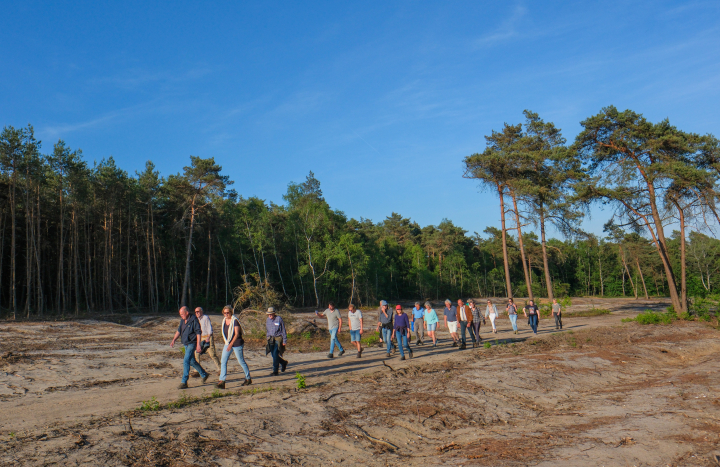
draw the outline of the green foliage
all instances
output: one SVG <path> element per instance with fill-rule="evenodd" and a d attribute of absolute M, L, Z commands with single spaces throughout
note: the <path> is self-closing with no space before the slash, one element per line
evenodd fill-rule
<path fill-rule="evenodd" d="M 192 404 L 198 401 L 197 397 L 183 393 L 180 398 L 175 401 L 170 402 L 167 404 L 167 408 L 172 409 L 179 409 Z"/>
<path fill-rule="evenodd" d="M 308 340 L 312 339 L 312 333 L 308 332 L 305 332 L 301 334 L 301 337 L 306 340 Z"/>
<path fill-rule="evenodd" d="M 147 401 L 142 401 L 141 405 L 137 410 L 144 412 L 152 411 L 156 411 L 160 410 L 161 406 L 154 396 L 149 400 Z"/>
<path fill-rule="evenodd" d="M 611 314 L 611 310 L 600 308 L 594 308 L 562 315 L 565 317 L 589 317 L 606 315 Z"/>
<path fill-rule="evenodd" d="M 275 388 L 271 387 L 267 386 L 269 387 L 261 387 L 257 388 L 247 389 L 241 391 L 240 394 L 247 395 L 253 395 L 255 394 L 269 392 L 275 390 Z"/>
<path fill-rule="evenodd" d="M 367 347 L 373 346 L 377 344 L 379 342 L 379 338 L 380 337 L 375 334 L 373 334 L 363 339 L 361 339 L 361 342 Z"/>
<path fill-rule="evenodd" d="M 181 354 L 183 357 L 184 358 L 186 351 L 186 350 L 185 346 L 181 345 L 180 347 L 179 345 L 179 350 Z"/>
<path fill-rule="evenodd" d="M 656 324 L 663 324 L 665 325 L 670 324 L 677 319 L 677 315 L 672 312 L 665 312 L 661 313 L 648 309 L 639 314 L 634 318 L 626 318 L 621 321 L 624 322 L 636 322 L 643 325 Z"/>
<path fill-rule="evenodd" d="M 491 343 L 489 342 L 485 342 L 483 345 L 485 349 L 487 349 L 491 348 Z"/>
<path fill-rule="evenodd" d="M 296 381 L 296 385 L 298 389 L 302 389 L 306 388 L 306 380 L 304 376 L 298 372 L 297 371 L 295 377 Z"/>

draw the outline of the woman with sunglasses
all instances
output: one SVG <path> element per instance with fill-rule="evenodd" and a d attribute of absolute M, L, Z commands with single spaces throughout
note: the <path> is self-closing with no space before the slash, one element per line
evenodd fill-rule
<path fill-rule="evenodd" d="M 512 298 L 508 298 L 508 304 L 506 308 L 506 312 L 508 313 L 509 320 L 510 320 L 513 328 L 514 334 L 518 334 L 517 321 L 517 308 Z"/>
<path fill-rule="evenodd" d="M 225 343 L 221 358 L 221 371 L 219 381 L 216 386 L 217 388 L 224 389 L 227 372 L 227 364 L 231 353 L 234 353 L 238 361 L 244 372 L 245 380 L 242 384 L 242 386 L 250 385 L 252 382 L 248 366 L 244 359 L 243 350 L 244 342 L 242 328 L 238 319 L 233 313 L 233 309 L 230 305 L 226 305 L 222 311 L 224 318 L 222 328 L 222 335 Z"/>

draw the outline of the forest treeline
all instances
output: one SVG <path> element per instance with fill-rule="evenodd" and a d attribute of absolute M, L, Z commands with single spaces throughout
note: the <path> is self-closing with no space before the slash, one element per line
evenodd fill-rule
<path fill-rule="evenodd" d="M 151 162 L 133 175 L 119 168 L 111 157 L 90 165 L 80 152 L 59 141 L 45 154 L 31 127 L 4 127 L 0 140 L 0 313 L 7 317 L 100 313 L 137 310 L 159 313 L 182 305 L 212 307 L 234 302 L 239 306 L 284 303 L 293 306 L 316 306 L 329 300 L 373 306 L 380 299 L 507 296 L 552 297 L 582 295 L 639 297 L 669 296 L 677 312 L 687 311 L 688 296 L 704 296 L 718 292 L 714 277 L 720 267 L 720 242 L 712 235 L 719 219 L 715 206 L 720 165 L 720 146 L 713 136 L 688 133 L 671 126 L 667 120 L 653 124 L 639 114 L 609 107 L 582 122 L 583 131 L 568 145 L 558 128 L 526 110 L 524 123 L 508 125 L 486 137 L 486 149 L 464 158 L 465 177 L 476 181 L 496 196 L 499 222 L 471 235 L 448 220 L 426 227 L 394 213 L 380 222 L 351 219 L 329 206 L 312 171 L 302 183 L 290 183 L 280 205 L 238 195 L 214 158 L 192 157 L 180 173 L 162 177 Z M 592 203 L 606 204 L 614 213 L 600 236 L 583 232 L 580 226 Z M 564 238 L 546 239 L 549 224 Z M 483 198 L 467 201 L 468 216 Z"/>

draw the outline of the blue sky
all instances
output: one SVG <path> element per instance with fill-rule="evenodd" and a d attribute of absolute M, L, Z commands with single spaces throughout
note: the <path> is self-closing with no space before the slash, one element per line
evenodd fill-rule
<path fill-rule="evenodd" d="M 380 221 L 395 211 L 426 226 L 447 218 L 471 232 L 500 224 L 496 198 L 462 177 L 462 158 L 485 148 L 484 136 L 505 123 L 520 123 L 525 108 L 558 125 L 570 141 L 580 130 L 579 122 L 608 105 L 635 110 L 654 122 L 667 117 L 682 130 L 716 134 L 720 118 L 720 2 L 629 1 L 625 2 L 215 2 L 24 2 L 3 2 L 0 24 L 0 126 L 33 124 L 48 153 L 58 138 L 83 151 L 89 161 L 111 156 L 131 174 L 150 158 L 164 175 L 180 171 L 192 155 L 215 158 L 236 183 L 235 188 L 242 196 L 255 196 L 279 203 L 289 181 L 303 181 L 309 170 L 314 171 L 331 206 L 353 217 Z M 595 209 L 585 228 L 598 234 L 610 213 Z"/>

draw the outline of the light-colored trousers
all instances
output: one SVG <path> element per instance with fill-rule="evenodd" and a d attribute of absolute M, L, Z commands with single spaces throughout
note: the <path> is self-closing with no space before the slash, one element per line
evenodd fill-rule
<path fill-rule="evenodd" d="M 209 341 L 210 346 L 206 351 L 217 367 L 218 371 L 221 371 L 221 363 L 216 351 L 214 341 L 214 337 L 211 335 L 205 335 L 200 337 L 202 341 Z M 195 352 L 195 358 L 199 363 L 201 355 Z"/>

